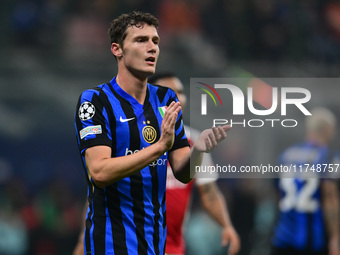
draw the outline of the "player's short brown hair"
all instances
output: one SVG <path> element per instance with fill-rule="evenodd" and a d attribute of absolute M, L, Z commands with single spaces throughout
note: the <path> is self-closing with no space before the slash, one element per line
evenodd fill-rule
<path fill-rule="evenodd" d="M 121 45 L 126 37 L 127 36 L 126 31 L 129 26 L 132 26 L 141 27 L 145 24 L 154 26 L 157 29 L 159 25 L 159 20 L 149 13 L 145 13 L 137 11 L 133 11 L 133 12 L 127 14 L 123 14 L 118 17 L 111 22 L 109 30 L 110 43 L 117 43 Z"/>

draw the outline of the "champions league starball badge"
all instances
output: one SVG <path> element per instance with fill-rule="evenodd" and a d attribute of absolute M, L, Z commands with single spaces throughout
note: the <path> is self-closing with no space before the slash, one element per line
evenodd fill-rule
<path fill-rule="evenodd" d="M 83 103 L 82 103 L 79 109 L 78 114 L 79 117 L 81 121 L 85 121 L 91 119 L 95 114 L 95 106 L 90 102 L 85 102 Z"/>

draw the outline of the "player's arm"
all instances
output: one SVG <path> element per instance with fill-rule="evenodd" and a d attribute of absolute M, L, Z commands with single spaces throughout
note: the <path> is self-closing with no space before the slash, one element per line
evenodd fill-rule
<path fill-rule="evenodd" d="M 229 255 L 235 255 L 240 249 L 240 239 L 231 222 L 226 204 L 224 198 L 221 193 L 215 181 L 213 181 L 208 183 L 198 186 L 198 188 L 202 204 L 205 210 L 209 213 L 212 218 L 222 226 L 222 247 L 230 243 Z"/>
<path fill-rule="evenodd" d="M 321 185 L 322 199 L 322 207 L 326 228 L 329 238 L 329 242 L 328 247 L 329 251 L 329 255 L 340 255 L 339 246 L 339 201 L 338 188 L 336 182 L 332 180 L 323 180 Z"/>
<path fill-rule="evenodd" d="M 110 184 L 126 177 L 142 169 L 158 158 L 171 148 L 174 142 L 174 137 L 175 133 L 174 129 L 177 117 L 181 109 L 180 103 L 172 102 L 165 113 L 162 123 L 161 130 L 161 136 L 158 142 L 136 153 L 130 155 L 112 158 L 111 155 L 111 149 L 109 146 L 101 145 L 88 148 L 85 152 L 85 159 L 87 167 L 95 184 L 99 187 L 103 188 Z"/>
<path fill-rule="evenodd" d="M 230 128 L 230 125 L 220 126 L 205 130 L 201 133 L 191 149 L 187 147 L 180 148 L 170 152 L 169 155 L 169 162 L 173 171 L 175 178 L 184 183 L 188 183 L 192 178 L 194 176 L 195 166 L 201 165 L 203 154 L 210 152 L 217 147 L 220 142 L 225 139 L 227 135 L 226 133 Z"/>

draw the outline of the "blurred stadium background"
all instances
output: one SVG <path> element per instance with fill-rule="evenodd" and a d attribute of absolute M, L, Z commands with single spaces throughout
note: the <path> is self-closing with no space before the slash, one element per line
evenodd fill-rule
<path fill-rule="evenodd" d="M 111 53 L 107 33 L 108 23 L 121 13 L 137 10 L 150 12 L 160 19 L 161 53 L 157 70 L 173 70 L 182 80 L 189 92 L 190 77 L 241 77 L 250 73 L 258 77 L 334 78 L 339 76 L 340 66 L 340 2 L 327 0 L 165 0 L 100 0 L 96 1 L 82 0 L 67 1 L 63 0 L 3 0 L 0 10 L 0 75 L 0 254 L 11 255 L 31 254 L 36 255 L 63 255 L 71 254 L 79 234 L 81 213 L 86 193 L 85 179 L 76 144 L 73 121 L 76 103 L 79 95 L 84 89 L 109 81 L 116 73 L 116 63 Z M 233 180 L 223 179 L 218 181 L 228 203 L 233 222 L 242 239 L 242 255 L 268 255 L 268 242 L 275 209 L 273 203 L 270 180 L 247 179 Z M 219 247 L 219 228 L 202 213 L 197 197 L 194 193 L 191 218 L 188 223 L 188 255 L 217 255 L 223 252 Z M 242 160 L 241 155 L 256 159 L 257 154 L 247 150 L 247 142 L 242 135 L 242 131 L 235 131 L 229 142 L 235 145 L 228 155 L 230 162 Z M 321 90 L 323 99 L 333 98 L 322 102 L 340 116 L 339 103 L 335 96 L 339 89 L 335 85 L 333 89 Z M 278 145 L 301 138 L 301 132 L 276 139 Z M 257 139 L 258 148 L 267 147 L 266 139 Z M 215 160 L 221 162 L 223 155 L 215 154 Z M 202 245 L 203 238 L 209 245 Z M 334 144 L 339 145 L 338 136 Z"/>

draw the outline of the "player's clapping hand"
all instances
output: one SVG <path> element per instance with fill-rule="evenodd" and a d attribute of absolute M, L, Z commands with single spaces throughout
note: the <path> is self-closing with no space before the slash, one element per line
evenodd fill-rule
<path fill-rule="evenodd" d="M 175 126 L 178 115 L 181 110 L 181 106 L 179 102 L 175 102 L 173 101 L 167 108 L 164 115 L 161 127 L 161 136 L 159 140 L 160 143 L 164 146 L 166 151 L 171 149 L 172 146 L 174 142 L 175 134 Z"/>
<path fill-rule="evenodd" d="M 210 129 L 203 130 L 196 142 L 194 146 L 195 149 L 200 152 L 210 152 L 215 148 L 216 148 L 221 141 L 225 139 L 227 135 L 226 132 L 231 129 L 231 125 L 225 125 L 223 126 L 213 127 Z"/>

